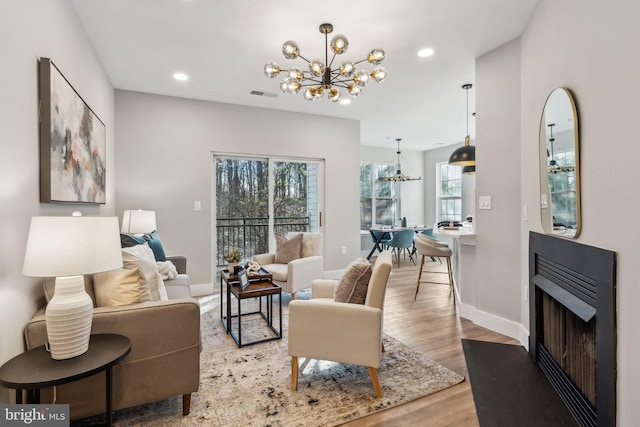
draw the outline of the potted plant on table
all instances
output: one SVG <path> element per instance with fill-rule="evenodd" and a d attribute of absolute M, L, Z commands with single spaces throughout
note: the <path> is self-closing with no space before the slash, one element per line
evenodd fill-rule
<path fill-rule="evenodd" d="M 233 248 L 227 253 L 222 257 L 228 264 L 228 271 L 231 273 L 236 274 L 236 267 L 240 267 L 240 262 L 242 258 L 242 253 L 239 248 Z"/>

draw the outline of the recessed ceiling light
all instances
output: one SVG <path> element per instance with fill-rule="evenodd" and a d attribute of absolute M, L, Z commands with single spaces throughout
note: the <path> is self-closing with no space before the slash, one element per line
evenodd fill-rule
<path fill-rule="evenodd" d="M 345 105 L 347 105 L 351 103 L 351 100 L 349 99 L 342 99 L 341 101 L 340 99 L 340 104 Z"/>
<path fill-rule="evenodd" d="M 173 75 L 174 79 L 181 81 L 185 81 L 189 79 L 188 75 L 187 75 L 183 73 L 174 73 Z"/>
<path fill-rule="evenodd" d="M 418 56 L 421 57 L 429 57 L 433 55 L 434 53 L 434 49 L 430 48 L 425 48 L 418 51 Z"/>

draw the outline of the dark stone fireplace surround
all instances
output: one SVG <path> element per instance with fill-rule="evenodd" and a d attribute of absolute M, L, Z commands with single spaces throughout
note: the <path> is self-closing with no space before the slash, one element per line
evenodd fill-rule
<path fill-rule="evenodd" d="M 580 425 L 585 426 L 616 426 L 616 306 L 615 298 L 616 270 L 615 252 L 578 243 L 574 241 L 530 231 L 529 242 L 529 279 L 530 329 L 529 348 L 530 356 L 542 369 Z M 595 318 L 596 364 L 596 404 L 594 409 L 569 377 L 548 353 L 542 344 L 542 293 L 548 294 L 585 323 Z"/>

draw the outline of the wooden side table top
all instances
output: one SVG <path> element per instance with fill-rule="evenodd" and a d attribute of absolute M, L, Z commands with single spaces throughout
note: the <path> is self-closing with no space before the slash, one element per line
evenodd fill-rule
<path fill-rule="evenodd" d="M 259 271 L 255 273 L 248 274 L 248 278 L 250 282 L 266 280 L 272 280 L 272 274 L 265 269 L 261 267 Z M 226 283 L 233 283 L 238 281 L 238 278 L 232 273 L 227 270 L 222 270 L 221 275 L 222 280 Z"/>
<path fill-rule="evenodd" d="M 0 367 L 0 385 L 14 389 L 38 389 L 70 382 L 87 377 L 104 370 L 118 363 L 128 355 L 131 349 L 131 342 L 129 338 L 121 335 L 111 334 L 91 334 L 88 351 L 81 355 L 73 358 L 62 360 L 52 359 L 50 353 L 46 351 L 44 345 L 33 349 L 16 356 Z"/>
<path fill-rule="evenodd" d="M 241 299 L 251 298 L 277 294 L 281 294 L 281 287 L 270 280 L 262 280 L 258 281 L 252 282 L 243 291 L 238 283 L 228 283 L 230 291 L 236 298 Z"/>

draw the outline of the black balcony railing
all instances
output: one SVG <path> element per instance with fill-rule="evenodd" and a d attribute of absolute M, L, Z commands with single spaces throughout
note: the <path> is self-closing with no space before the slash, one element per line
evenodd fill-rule
<path fill-rule="evenodd" d="M 217 244 L 216 267 L 222 267 L 228 264 L 222 257 L 233 248 L 239 248 L 242 252 L 245 261 L 249 259 L 254 255 L 268 252 L 269 248 L 268 221 L 268 217 L 249 217 L 245 218 L 216 218 L 216 240 Z M 309 231 L 310 222 L 308 217 L 274 217 L 274 230 L 276 234 L 285 235 L 289 232 L 304 232 Z"/>

